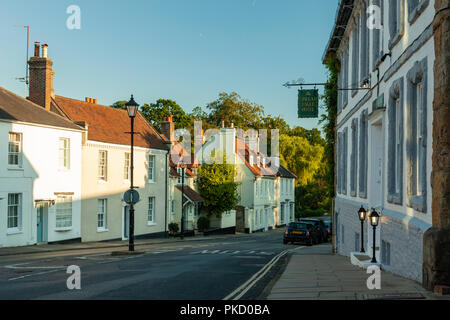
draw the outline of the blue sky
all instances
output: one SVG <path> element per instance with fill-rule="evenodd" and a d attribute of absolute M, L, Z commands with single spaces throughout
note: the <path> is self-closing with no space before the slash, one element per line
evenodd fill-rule
<path fill-rule="evenodd" d="M 14 79 L 25 75 L 26 47 L 26 30 L 20 26 L 30 25 L 30 55 L 32 54 L 34 40 L 49 44 L 49 57 L 54 63 L 55 76 L 54 85 L 56 94 L 82 100 L 86 97 L 97 98 L 100 104 L 109 105 L 118 100 L 126 100 L 133 93 L 138 103 L 150 103 L 159 98 L 175 99 L 188 113 L 196 106 L 204 106 L 217 98 L 219 93 L 235 91 L 245 98 L 264 106 L 266 114 L 281 115 L 292 126 L 300 125 L 309 129 L 318 126 L 317 120 L 297 118 L 297 89 L 286 89 L 281 85 L 287 81 L 302 78 L 309 82 L 325 82 L 326 74 L 321 59 L 333 25 L 338 0 L 145 0 L 88 0 L 69 1 L 61 0 L 37 0 L 1 1 L 0 8 L 0 85 L 22 96 L 26 95 L 25 85 Z M 67 7 L 74 4 L 81 8 L 81 30 L 70 30 L 66 27 Z"/>

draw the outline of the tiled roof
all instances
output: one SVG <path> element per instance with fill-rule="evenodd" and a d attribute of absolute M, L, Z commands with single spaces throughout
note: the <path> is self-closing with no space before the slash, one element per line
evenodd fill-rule
<path fill-rule="evenodd" d="M 270 163 L 268 158 L 261 153 L 257 153 L 253 151 L 251 151 L 249 147 L 245 142 L 240 139 L 236 138 L 236 151 L 238 155 L 254 175 L 259 176 L 275 177 L 277 173 L 270 168 Z M 254 163 L 251 167 L 249 160 L 250 155 L 252 155 L 254 159 Z M 261 164 L 259 167 L 257 164 L 257 156 L 261 157 Z M 265 158 L 266 162 L 265 166 L 262 166 L 262 159 Z M 245 154 L 241 154 L 243 149 Z"/>
<path fill-rule="evenodd" d="M 88 140 L 114 144 L 130 145 L 130 135 L 125 132 L 130 132 L 130 119 L 126 110 L 118 109 L 59 96 L 56 96 L 55 100 L 57 108 L 71 120 L 77 122 L 85 121 L 88 126 Z M 139 147 L 167 150 L 166 142 L 139 112 L 135 119 L 135 132 L 136 132 L 134 144 Z"/>
<path fill-rule="evenodd" d="M 188 186 L 184 186 L 184 188 L 183 188 L 180 186 L 176 186 L 176 187 L 181 193 L 182 189 L 184 191 L 184 195 L 192 201 L 195 202 L 203 202 L 204 200 L 199 194 Z"/>
<path fill-rule="evenodd" d="M 1 87 L 0 88 L 0 119 L 24 122 L 45 125 L 64 128 L 76 130 L 84 130 L 82 128 L 71 121 L 52 112 L 48 111 L 44 108 Z"/>
<path fill-rule="evenodd" d="M 277 176 L 283 177 L 284 178 L 297 179 L 297 176 L 285 167 L 280 164 L 280 165 Z"/>

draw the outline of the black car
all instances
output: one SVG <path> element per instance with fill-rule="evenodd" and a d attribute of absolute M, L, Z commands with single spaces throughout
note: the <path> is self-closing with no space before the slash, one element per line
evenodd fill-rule
<path fill-rule="evenodd" d="M 319 234 L 319 243 L 326 242 L 328 242 L 328 230 L 325 224 L 322 220 L 318 219 L 310 218 L 303 218 L 298 222 L 302 222 L 309 223 L 313 224 L 315 228 Z"/>
<path fill-rule="evenodd" d="M 309 246 L 314 245 L 312 244 L 318 243 L 318 239 L 320 235 L 316 231 L 316 229 L 313 224 L 297 222 L 293 222 L 288 225 L 288 227 L 285 231 L 283 239 L 284 244 L 299 242 L 305 243 Z"/>

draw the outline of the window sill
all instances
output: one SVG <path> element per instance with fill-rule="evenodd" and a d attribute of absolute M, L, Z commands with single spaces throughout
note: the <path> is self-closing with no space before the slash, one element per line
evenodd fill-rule
<path fill-rule="evenodd" d="M 55 228 L 54 231 L 57 232 L 67 232 L 72 230 L 72 227 L 65 227 L 63 228 Z"/>
<path fill-rule="evenodd" d="M 15 228 L 11 229 L 8 229 L 7 232 L 8 237 L 9 235 L 13 235 L 22 234 L 23 232 L 22 230 Z"/>
<path fill-rule="evenodd" d="M 426 196 L 424 195 L 420 195 L 422 196 L 409 196 L 408 201 L 408 207 L 412 208 L 415 210 L 425 214 L 427 213 L 426 202 Z"/>
<path fill-rule="evenodd" d="M 105 184 L 108 182 L 105 180 L 98 180 L 98 183 L 101 184 Z"/>
<path fill-rule="evenodd" d="M 156 226 L 157 224 L 153 222 L 149 222 L 148 221 L 147 226 Z"/>
<path fill-rule="evenodd" d="M 151 184 L 156 184 L 156 181 L 152 180 L 148 180 L 148 183 Z"/>
<path fill-rule="evenodd" d="M 97 229 L 97 233 L 102 233 L 109 232 L 109 230 L 108 229 L 100 228 L 102 229 Z"/>
<path fill-rule="evenodd" d="M 24 168 L 16 166 L 10 166 L 6 168 L 8 169 L 6 170 L 11 171 L 24 171 Z"/>
<path fill-rule="evenodd" d="M 392 50 L 400 41 L 403 35 L 403 32 L 398 32 L 393 38 L 389 40 L 388 48 L 392 51 Z"/>

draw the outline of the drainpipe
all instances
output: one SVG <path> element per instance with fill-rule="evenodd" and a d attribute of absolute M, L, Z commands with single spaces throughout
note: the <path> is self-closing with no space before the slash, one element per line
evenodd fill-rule
<path fill-rule="evenodd" d="M 168 182 L 169 171 L 168 166 L 168 159 L 170 152 L 168 151 L 166 155 L 166 161 L 165 159 L 166 164 L 165 165 L 166 169 L 165 186 L 166 186 L 165 191 L 165 230 L 165 238 L 169 237 L 168 236 L 167 228 L 168 212 L 168 191 L 169 187 Z"/>

